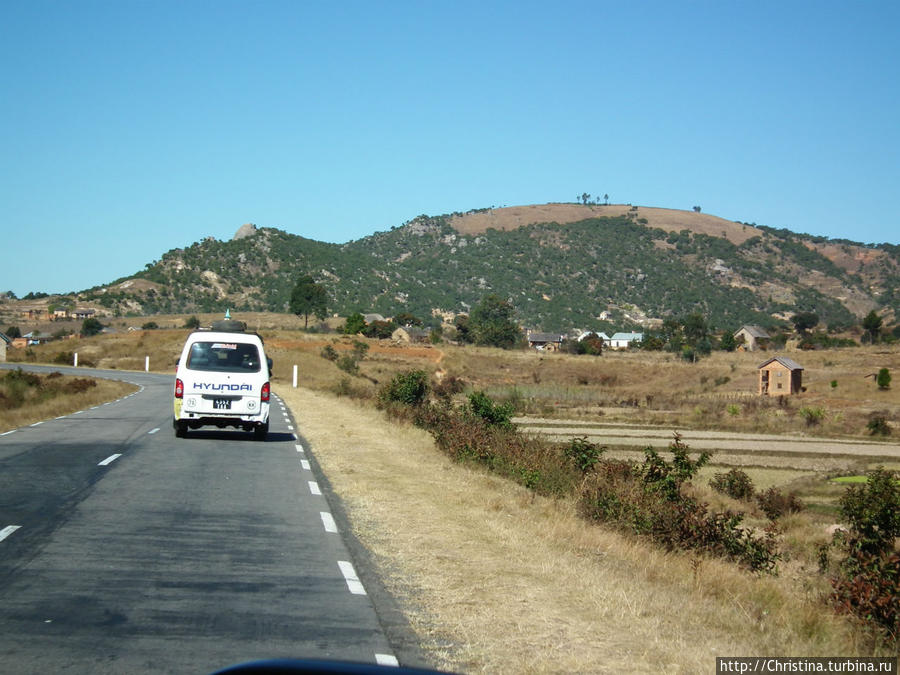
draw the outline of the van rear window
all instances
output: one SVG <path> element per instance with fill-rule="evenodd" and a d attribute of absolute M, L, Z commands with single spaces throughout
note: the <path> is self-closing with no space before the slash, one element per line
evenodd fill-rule
<path fill-rule="evenodd" d="M 259 372 L 261 367 L 260 353 L 256 345 L 243 343 L 207 342 L 195 342 L 191 347 L 187 361 L 187 367 L 191 370 L 225 372 Z"/>

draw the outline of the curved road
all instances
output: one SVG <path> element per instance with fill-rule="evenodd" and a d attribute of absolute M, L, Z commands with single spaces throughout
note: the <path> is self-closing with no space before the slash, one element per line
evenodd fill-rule
<path fill-rule="evenodd" d="M 203 428 L 176 440 L 171 427 L 172 376 L 63 368 L 42 369 L 122 379 L 139 385 L 141 391 L 120 400 L 0 435 L 0 656 L 3 673 L 73 672 L 110 673 L 207 673 L 236 663 L 265 658 L 319 658 L 396 665 L 397 661 L 366 588 L 360 582 L 349 550 L 317 478 L 315 464 L 280 400 L 273 401 L 269 439 L 264 443 L 253 441 L 251 433 Z"/>

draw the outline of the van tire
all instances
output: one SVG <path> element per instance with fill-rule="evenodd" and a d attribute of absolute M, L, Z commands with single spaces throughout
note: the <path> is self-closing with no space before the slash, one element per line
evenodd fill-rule
<path fill-rule="evenodd" d="M 187 422 L 178 420 L 174 420 L 173 424 L 175 436 L 179 438 L 187 438 L 188 428 Z"/>
<path fill-rule="evenodd" d="M 265 441 L 268 433 L 269 427 L 269 423 L 268 421 L 255 427 L 253 432 L 254 434 L 254 440 L 259 441 Z"/>

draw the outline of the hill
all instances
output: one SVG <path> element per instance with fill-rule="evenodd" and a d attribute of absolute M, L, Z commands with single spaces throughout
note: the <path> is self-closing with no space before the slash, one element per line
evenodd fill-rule
<path fill-rule="evenodd" d="M 69 303 L 93 306 L 118 315 L 236 310 L 287 311 L 290 292 L 298 276 L 309 274 L 328 289 L 331 311 L 344 315 L 354 311 L 375 312 L 388 316 L 407 311 L 428 320 L 440 312 L 465 312 L 488 292 L 510 298 L 523 324 L 537 330 L 646 326 L 663 318 L 701 311 L 714 327 L 724 328 L 750 322 L 771 326 L 799 311 L 814 311 L 831 327 L 851 326 L 872 309 L 880 310 L 889 325 L 900 307 L 900 247 L 891 244 L 867 245 L 725 220 L 709 214 L 629 205 L 547 204 L 418 217 L 396 228 L 343 244 L 323 243 L 274 229 L 244 225 L 230 242 L 207 238 L 188 247 L 173 249 L 132 276 L 76 294 Z"/>

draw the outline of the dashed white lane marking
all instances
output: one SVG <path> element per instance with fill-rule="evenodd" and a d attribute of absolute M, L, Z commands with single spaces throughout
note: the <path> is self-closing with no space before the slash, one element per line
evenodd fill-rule
<path fill-rule="evenodd" d="M 289 430 L 293 431 L 294 427 L 292 425 L 288 424 L 287 427 Z"/>
<path fill-rule="evenodd" d="M 297 452 L 300 453 L 304 453 L 304 449 L 302 445 L 300 444 L 296 444 L 295 447 Z"/>
<path fill-rule="evenodd" d="M 376 664 L 380 666 L 395 667 L 399 667 L 399 661 L 394 655 L 390 654 L 386 654 L 376 653 L 375 656 Z"/>
<path fill-rule="evenodd" d="M 358 577 L 351 563 L 347 561 L 338 561 L 338 565 L 351 593 L 359 595 L 366 595 L 365 589 Z"/>
<path fill-rule="evenodd" d="M 336 523 L 331 513 L 327 512 L 320 512 L 321 517 L 325 531 L 329 533 L 337 533 L 338 531 Z"/>
<path fill-rule="evenodd" d="M 308 483 L 311 493 L 318 496 L 322 495 L 321 491 L 316 481 L 309 481 Z"/>
<path fill-rule="evenodd" d="M 303 470 L 309 471 L 311 470 L 310 463 L 308 460 L 303 459 L 302 461 L 301 459 L 301 466 Z"/>
<path fill-rule="evenodd" d="M 22 526 L 14 525 L 10 525 L 0 530 L 0 541 L 4 540 L 14 532 Z"/>
<path fill-rule="evenodd" d="M 107 466 L 113 462 L 117 459 L 122 456 L 120 452 L 119 454 L 114 454 L 108 457 L 102 461 L 98 463 L 98 466 Z"/>
<path fill-rule="evenodd" d="M 160 431 L 160 428 L 154 428 L 148 432 L 148 435 L 151 435 L 156 433 Z"/>

